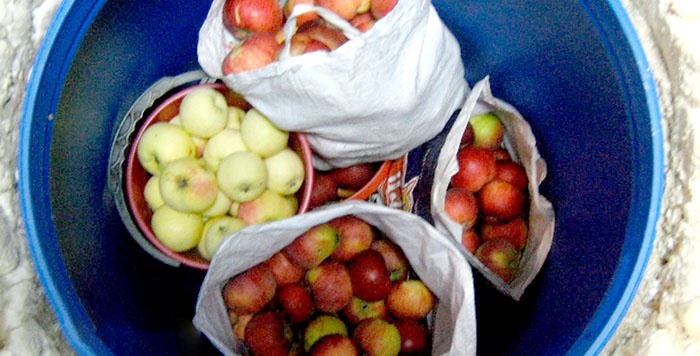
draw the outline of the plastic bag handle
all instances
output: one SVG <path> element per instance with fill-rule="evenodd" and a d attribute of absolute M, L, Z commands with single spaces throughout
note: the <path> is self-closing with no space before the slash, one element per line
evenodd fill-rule
<path fill-rule="evenodd" d="M 349 23 L 349 22 L 332 11 L 323 7 L 306 4 L 299 4 L 294 7 L 287 20 L 283 29 L 285 37 L 285 43 L 280 56 L 280 60 L 284 60 L 290 57 L 291 45 L 291 39 L 297 30 L 297 17 L 310 12 L 315 12 L 322 18 L 342 31 L 349 40 L 360 38 L 361 32 Z"/>

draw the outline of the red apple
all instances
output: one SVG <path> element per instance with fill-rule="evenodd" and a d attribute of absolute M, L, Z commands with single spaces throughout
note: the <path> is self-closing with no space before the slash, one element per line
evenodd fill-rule
<path fill-rule="evenodd" d="M 376 237 L 376 233 L 373 227 L 362 219 L 352 215 L 348 215 L 336 218 L 327 223 L 340 232 L 340 242 L 338 248 L 332 253 L 331 257 L 340 262 L 346 262 L 359 253 L 369 248 Z"/>
<path fill-rule="evenodd" d="M 238 39 L 242 39 L 252 32 L 265 32 L 270 33 L 281 29 L 284 20 L 282 10 L 277 0 L 225 0 L 222 12 L 223 25 Z"/>
<path fill-rule="evenodd" d="M 334 313 L 340 311 L 348 305 L 352 300 L 353 292 L 351 278 L 348 269 L 342 264 L 333 260 L 327 260 L 316 267 L 309 269 L 306 274 L 306 281 L 311 289 L 313 298 L 318 311 L 328 313 Z"/>
<path fill-rule="evenodd" d="M 359 253 L 348 262 L 348 271 L 352 284 L 352 291 L 355 296 L 363 300 L 371 302 L 385 299 L 391 290 L 390 272 L 387 268 L 381 253 L 372 249 L 368 249 Z"/>
<path fill-rule="evenodd" d="M 222 63 L 222 71 L 224 75 L 235 74 L 247 71 L 259 69 L 273 62 L 277 59 L 279 51 L 281 47 L 273 35 L 268 33 L 255 33 L 242 41 L 227 54 Z"/>
<path fill-rule="evenodd" d="M 494 150 L 500 147 L 503 141 L 505 130 L 505 128 L 499 117 L 492 113 L 485 114 L 474 116 L 470 118 L 469 123 L 472 127 L 474 132 L 474 146 L 485 148 L 489 150 Z"/>
<path fill-rule="evenodd" d="M 340 234 L 332 227 L 328 224 L 321 224 L 311 228 L 298 237 L 291 243 L 282 250 L 288 259 L 297 266 L 304 269 L 308 269 L 317 266 L 332 254 L 338 246 L 340 241 Z"/>
<path fill-rule="evenodd" d="M 319 339 L 310 350 L 310 356 L 358 356 L 359 352 L 357 347 L 352 340 L 347 336 L 339 334 L 331 334 Z"/>
<path fill-rule="evenodd" d="M 373 318 L 377 318 L 386 319 L 388 315 L 386 305 L 384 300 L 380 300 L 372 302 L 365 301 L 357 297 L 353 297 L 351 303 L 346 306 L 343 310 L 343 315 L 350 324 L 356 325 L 363 320 Z"/>
<path fill-rule="evenodd" d="M 258 264 L 230 279 L 224 287 L 222 292 L 225 304 L 228 308 L 238 315 L 257 313 L 259 311 L 272 300 L 276 292 L 276 283 L 273 274 L 265 264 Z"/>
<path fill-rule="evenodd" d="M 410 269 L 410 264 L 402 249 L 393 242 L 387 239 L 378 239 L 373 242 L 370 248 L 380 252 L 387 268 L 390 272 L 390 280 L 394 282 L 406 279 Z"/>
<path fill-rule="evenodd" d="M 386 16 L 397 4 L 398 0 L 372 0 L 370 10 L 374 17 L 378 20 Z"/>
<path fill-rule="evenodd" d="M 375 164 L 371 163 L 361 163 L 345 167 L 332 169 L 330 172 L 331 177 L 335 180 L 338 186 L 352 190 L 358 190 L 362 188 L 372 179 L 376 172 Z"/>
<path fill-rule="evenodd" d="M 516 250 L 520 251 L 525 247 L 528 237 L 528 225 L 524 218 L 520 217 L 504 223 L 488 224 L 483 224 L 481 227 L 481 237 L 483 241 L 502 239 L 511 243 Z"/>
<path fill-rule="evenodd" d="M 370 12 L 366 12 L 357 15 L 350 20 L 350 24 L 359 30 L 364 33 L 370 30 L 374 25 L 376 21 Z"/>
<path fill-rule="evenodd" d="M 303 336 L 303 346 L 305 351 L 309 352 L 318 341 L 329 335 L 337 335 L 348 336 L 348 332 L 346 324 L 337 316 L 328 314 L 321 315 L 318 315 L 309 322 L 304 329 Z"/>
<path fill-rule="evenodd" d="M 382 319 L 375 318 L 363 320 L 354 330 L 352 338 L 359 347 L 362 352 L 369 356 L 394 356 L 398 355 L 401 349 L 401 338 L 398 330 L 396 326 Z"/>
<path fill-rule="evenodd" d="M 525 194 L 519 189 L 507 182 L 499 180 L 493 180 L 485 185 L 477 194 L 477 201 L 482 214 L 495 217 L 499 221 L 508 221 L 524 213 L 526 200 Z"/>
<path fill-rule="evenodd" d="M 498 148 L 494 150 L 493 149 L 493 154 L 496 161 L 499 162 L 505 162 L 513 160 L 508 152 L 508 151 L 502 148 Z"/>
<path fill-rule="evenodd" d="M 477 192 L 487 183 L 494 179 L 496 172 L 496 162 L 491 151 L 486 149 L 472 146 L 466 146 L 458 150 L 457 157 L 459 168 L 458 172 L 451 178 L 451 184 L 453 187 L 465 189 L 471 192 Z"/>
<path fill-rule="evenodd" d="M 252 355 L 269 356 L 274 355 L 287 356 L 291 348 L 292 344 L 291 339 L 292 335 L 291 331 L 280 313 L 273 311 L 263 311 L 253 316 L 246 327 L 244 343 Z"/>
<path fill-rule="evenodd" d="M 462 237 L 461 238 L 461 242 L 465 249 L 471 253 L 474 254 L 481 242 L 480 238 L 474 228 L 468 229 L 463 229 Z"/>
<path fill-rule="evenodd" d="M 528 185 L 528 177 L 524 167 L 520 164 L 513 161 L 508 161 L 506 162 L 501 162 L 497 163 L 497 166 L 495 179 L 505 181 L 510 183 L 519 189 L 523 190 L 527 189 Z"/>
<path fill-rule="evenodd" d="M 317 5 L 328 9 L 334 12 L 341 17 L 347 20 L 349 20 L 357 14 L 362 4 L 362 0 L 316 0 Z"/>
<path fill-rule="evenodd" d="M 300 28 L 298 29 L 297 33 L 307 35 L 312 39 L 322 43 L 332 51 L 344 44 L 348 39 L 341 30 L 326 24 L 324 22 L 316 20 L 305 24 Z"/>
<path fill-rule="evenodd" d="M 242 341 L 245 340 L 245 331 L 248 324 L 254 315 L 255 314 L 244 314 L 246 315 L 241 315 L 237 317 L 236 322 L 232 325 L 233 329 L 234 335 L 237 339 Z"/>
<path fill-rule="evenodd" d="M 446 195 L 444 205 L 445 212 L 451 220 L 462 225 L 464 229 L 470 229 L 476 222 L 479 215 L 479 208 L 474 194 L 467 190 L 458 188 L 450 188 L 446 191 Z"/>
<path fill-rule="evenodd" d="M 391 315 L 401 319 L 420 319 L 426 317 L 429 312 L 435 307 L 435 296 L 423 282 L 419 280 L 406 280 L 394 284 L 390 293 L 386 300 L 387 307 Z"/>
<path fill-rule="evenodd" d="M 266 261 L 268 267 L 272 273 L 278 286 L 298 283 L 303 280 L 306 270 L 292 263 L 283 252 L 277 252 Z"/>
<path fill-rule="evenodd" d="M 463 133 L 460 143 L 461 147 L 465 146 L 469 146 L 473 145 L 474 139 L 474 134 L 473 129 L 470 124 L 466 124 L 468 125 Z"/>
<path fill-rule="evenodd" d="M 510 282 L 515 278 L 518 268 L 520 255 L 516 249 L 508 241 L 497 239 L 483 242 L 476 252 L 475 255 L 487 268 L 506 282 Z"/>
<path fill-rule="evenodd" d="M 309 208 L 312 209 L 316 207 L 321 206 L 334 201 L 338 199 L 338 187 L 336 183 L 329 174 L 316 171 L 314 174 L 313 186 L 309 200 Z"/>
<path fill-rule="evenodd" d="M 316 1 L 312 0 L 286 0 L 286 1 L 283 7 L 283 13 L 286 19 L 288 18 L 292 11 L 294 7 L 299 4 L 303 4 L 314 5 Z M 297 27 L 301 26 L 306 23 L 313 21 L 319 18 L 319 15 L 315 12 L 312 11 L 307 13 L 297 16 L 296 20 L 297 22 Z"/>
<path fill-rule="evenodd" d="M 398 330 L 401 337 L 401 350 L 400 355 L 430 355 L 430 337 L 427 326 L 425 324 L 415 320 L 407 319 L 399 319 L 394 324 Z"/>
<path fill-rule="evenodd" d="M 298 323 L 306 320 L 310 318 L 314 312 L 314 303 L 310 294 L 301 284 L 292 284 L 281 287 L 277 292 L 276 296 L 279 306 L 283 313 L 291 323 Z"/>

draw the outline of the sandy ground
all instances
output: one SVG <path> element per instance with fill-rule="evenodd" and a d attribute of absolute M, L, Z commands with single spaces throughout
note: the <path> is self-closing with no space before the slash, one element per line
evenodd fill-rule
<path fill-rule="evenodd" d="M 700 167 L 700 149 L 696 144 L 700 134 L 697 128 L 700 123 L 700 42 L 696 40 L 700 29 L 700 3 L 696 0 L 622 0 L 642 42 L 657 83 L 662 111 L 666 150 L 666 188 L 655 248 L 639 290 L 629 311 L 604 353 L 610 355 L 700 355 L 700 280 L 694 277 L 700 270 L 700 241 L 696 238 L 700 233 L 700 178 L 696 167 Z M 16 191 L 16 165 L 18 126 L 22 113 L 22 102 L 33 59 L 59 2 L 55 0 L 2 0 L 0 6 L 0 355 L 64 355 L 72 353 L 65 341 L 46 301 L 27 250 Z"/>

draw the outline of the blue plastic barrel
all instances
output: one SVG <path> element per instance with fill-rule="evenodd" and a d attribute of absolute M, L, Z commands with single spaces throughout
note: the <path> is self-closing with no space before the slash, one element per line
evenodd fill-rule
<path fill-rule="evenodd" d="M 433 0 L 435 7 L 461 44 L 467 79 L 472 84 L 489 74 L 494 94 L 514 105 L 530 122 L 550 172 L 541 189 L 557 210 L 557 225 L 550 257 L 519 303 L 502 296 L 476 278 L 479 354 L 538 355 L 595 354 L 604 347 L 623 318 L 635 294 L 652 249 L 661 204 L 664 180 L 663 139 L 657 94 L 641 45 L 619 1 L 609 0 L 499 2 L 482 0 L 462 1 Z M 207 13 L 209 1 L 68 0 L 62 3 L 39 51 L 28 88 L 20 132 L 19 187 L 30 249 L 47 295 L 69 343 L 80 355 L 207 354 L 216 352 L 191 326 L 194 304 L 203 272 L 173 267 L 155 259 L 138 246 L 125 230 L 107 186 L 107 166 L 111 141 L 120 120 L 140 94 L 159 78 L 198 69 L 196 54 L 197 31 Z"/>

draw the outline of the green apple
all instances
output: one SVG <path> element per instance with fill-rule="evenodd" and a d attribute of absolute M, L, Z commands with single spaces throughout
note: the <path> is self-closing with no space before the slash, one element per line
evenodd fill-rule
<path fill-rule="evenodd" d="M 164 165 L 175 160 L 185 157 L 194 157 L 196 153 L 196 148 L 190 134 L 181 127 L 164 122 L 158 122 L 145 129 L 137 145 L 137 157 L 140 163 L 145 170 L 152 175 L 159 175 Z"/>
<path fill-rule="evenodd" d="M 241 202 L 250 201 L 260 196 L 267 186 L 267 171 L 263 159 L 256 154 L 249 151 L 240 151 L 228 155 L 221 161 L 217 173 L 217 177 L 220 189 L 230 198 L 234 201 Z"/>
<path fill-rule="evenodd" d="M 496 148 L 500 147 L 503 140 L 505 129 L 499 117 L 492 113 L 488 113 L 474 116 L 469 119 L 469 124 L 472 128 L 474 136 L 474 146 L 481 147 L 491 150 L 495 150 Z"/>
<path fill-rule="evenodd" d="M 203 217 L 214 217 L 228 214 L 231 207 L 232 202 L 230 198 L 220 190 L 218 190 L 216 199 L 212 205 L 209 208 L 202 212 Z"/>
<path fill-rule="evenodd" d="M 191 134 L 191 138 L 195 146 L 196 150 L 196 157 L 200 157 L 203 153 L 205 147 L 208 141 L 208 139 L 192 135 Z M 169 120 L 168 122 L 171 124 L 176 125 L 182 127 L 182 123 L 178 114 L 176 116 Z"/>
<path fill-rule="evenodd" d="M 232 153 L 248 150 L 243 141 L 239 130 L 235 129 L 224 129 L 216 135 L 210 138 L 203 151 L 203 158 L 208 168 L 214 172 L 216 172 L 222 159 Z"/>
<path fill-rule="evenodd" d="M 209 219 L 204 224 L 202 236 L 197 246 L 198 251 L 203 258 L 207 260 L 211 260 L 223 239 L 233 233 L 245 228 L 247 224 L 241 220 L 227 215 Z"/>
<path fill-rule="evenodd" d="M 218 187 L 216 175 L 212 172 L 206 169 L 202 161 L 192 157 L 186 157 L 174 161 L 165 166 L 162 171 L 159 180 L 159 189 L 164 202 L 168 205 L 175 209 L 183 212 L 200 213 L 211 207 L 217 199 L 218 191 Z"/>
<path fill-rule="evenodd" d="M 164 202 L 160 193 L 159 182 L 159 176 L 151 176 L 147 182 L 144 188 L 144 198 L 149 207 L 153 210 L 155 210 L 164 204 Z"/>
<path fill-rule="evenodd" d="M 288 147 L 278 153 L 264 160 L 268 173 L 268 179 L 267 184 L 268 188 L 283 195 L 290 195 L 296 193 L 303 184 L 305 176 L 305 168 L 304 163 L 300 156 L 293 150 Z"/>
<path fill-rule="evenodd" d="M 253 200 L 241 203 L 238 209 L 237 217 L 250 225 L 263 223 L 282 219 L 296 215 L 295 205 L 286 197 L 267 188 L 259 197 Z"/>
<path fill-rule="evenodd" d="M 232 201 L 232 203 L 227 214 L 233 217 L 237 217 L 241 202 Z"/>
<path fill-rule="evenodd" d="M 308 323 L 304 331 L 304 349 L 308 352 L 315 343 L 323 337 L 328 335 L 339 334 L 344 336 L 348 336 L 348 331 L 345 322 L 337 316 L 328 314 L 324 314 L 316 317 Z"/>
<path fill-rule="evenodd" d="M 228 119 L 226 128 L 240 129 L 242 118 L 245 116 L 246 112 L 244 109 L 234 106 L 228 106 Z"/>
<path fill-rule="evenodd" d="M 187 213 L 176 210 L 165 204 L 155 210 L 151 220 L 151 226 L 154 234 L 159 241 L 169 249 L 175 252 L 183 252 L 191 249 L 197 246 L 202 235 L 203 227 L 204 223 L 202 217 L 198 214 Z"/>
<path fill-rule="evenodd" d="M 248 111 L 241 121 L 241 134 L 244 142 L 249 150 L 265 158 L 273 155 L 279 152 L 288 146 L 289 132 L 276 127 L 264 114 L 253 108 Z"/>
<path fill-rule="evenodd" d="M 212 137 L 225 128 L 228 122 L 228 104 L 225 97 L 221 92 L 209 87 L 199 87 L 188 93 L 183 99 L 180 105 L 179 118 L 184 128 L 193 135 L 203 138 L 207 138 Z"/>

